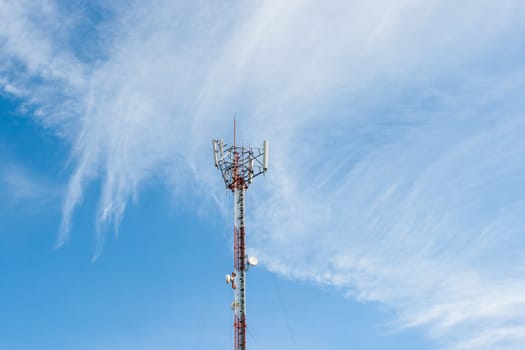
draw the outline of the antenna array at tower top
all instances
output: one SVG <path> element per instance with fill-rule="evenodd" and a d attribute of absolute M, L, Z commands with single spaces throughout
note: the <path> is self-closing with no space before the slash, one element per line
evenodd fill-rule
<path fill-rule="evenodd" d="M 242 186 L 246 187 L 252 182 L 253 178 L 266 172 L 268 168 L 268 141 L 264 141 L 263 148 L 244 147 L 226 144 L 223 140 L 213 140 L 214 160 L 215 165 L 221 172 L 226 187 L 232 190 L 237 186 Z"/>

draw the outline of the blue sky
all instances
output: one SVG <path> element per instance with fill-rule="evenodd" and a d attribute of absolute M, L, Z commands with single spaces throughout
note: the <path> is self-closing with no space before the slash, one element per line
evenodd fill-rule
<path fill-rule="evenodd" d="M 0 309 L 0 347 L 12 349 L 154 349 L 231 347 L 231 294 L 222 277 L 231 270 L 232 201 L 212 163 L 211 138 L 232 139 L 232 116 L 236 114 L 243 143 L 257 145 L 270 139 L 271 166 L 267 176 L 256 180 L 248 195 L 248 250 L 259 257 L 260 265 L 249 273 L 248 312 L 250 348 L 257 349 L 518 349 L 525 346 L 525 276 L 524 257 L 525 169 L 524 62 L 525 6 L 519 1 L 333 1 L 321 5 L 312 1 L 218 2 L 28 1 L 0 0 L 0 235 Z"/>

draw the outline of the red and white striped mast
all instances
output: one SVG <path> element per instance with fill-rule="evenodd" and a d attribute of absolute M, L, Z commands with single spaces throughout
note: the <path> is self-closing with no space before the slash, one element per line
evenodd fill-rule
<path fill-rule="evenodd" d="M 234 121 L 234 145 L 228 145 L 222 140 L 213 140 L 213 145 L 215 166 L 221 171 L 226 187 L 232 191 L 234 196 L 234 271 L 226 277 L 226 281 L 234 291 L 234 301 L 231 306 L 234 313 L 234 350 L 246 350 L 246 273 L 250 266 L 257 266 L 257 258 L 246 256 L 245 247 L 245 194 L 254 177 L 266 173 L 268 166 L 268 141 L 264 141 L 263 148 L 255 148 L 236 145 L 236 126 Z"/>

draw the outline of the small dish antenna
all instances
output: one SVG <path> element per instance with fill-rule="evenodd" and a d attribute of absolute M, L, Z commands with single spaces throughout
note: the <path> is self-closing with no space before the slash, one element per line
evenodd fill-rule
<path fill-rule="evenodd" d="M 258 262 L 258 259 L 254 256 L 249 256 L 248 259 L 248 264 L 251 266 L 257 266 Z"/>

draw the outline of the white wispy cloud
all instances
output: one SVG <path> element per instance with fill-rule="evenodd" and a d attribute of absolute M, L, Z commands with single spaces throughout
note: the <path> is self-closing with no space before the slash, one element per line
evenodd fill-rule
<path fill-rule="evenodd" d="M 41 205 L 45 203 L 50 203 L 59 200 L 61 191 L 58 186 L 38 177 L 25 167 L 21 165 L 8 160 L 2 156 L 2 167 L 0 171 L 0 191 L 6 205 L 11 205 L 25 203 L 31 203 L 34 205 Z"/>
<path fill-rule="evenodd" d="M 525 76 L 522 62 L 525 7 L 518 1 L 488 2 L 416 1 L 336 1 L 321 5 L 312 1 L 268 1 L 250 4 L 203 2 L 191 5 L 160 1 L 153 4 L 114 5 L 115 16 L 101 27 L 107 32 L 104 60 L 94 62 L 80 57 L 67 39 L 76 24 L 51 0 L 40 13 L 41 22 L 28 15 L 36 9 L 28 2 L 1 1 L 0 8 L 11 10 L 0 26 L 3 79 L 32 94 L 27 98 L 41 111 L 40 121 L 71 140 L 73 172 L 64 206 L 60 243 L 68 238 L 72 211 L 80 204 L 86 184 L 96 178 L 103 180 L 97 223 L 119 223 L 128 202 L 136 197 L 142 183 L 156 177 L 182 191 L 191 182 L 195 197 L 217 192 L 220 181 L 210 162 L 209 139 L 228 134 L 231 115 L 238 114 L 245 140 L 271 139 L 273 168 L 266 180 L 254 187 L 252 201 L 258 203 L 252 221 L 255 234 L 250 242 L 269 269 L 290 276 L 333 286 L 349 297 L 386 303 L 398 314 L 396 328 L 421 327 L 445 347 L 464 349 L 518 348 L 525 345 L 523 245 L 523 218 L 525 193 L 519 181 L 525 178 L 523 95 Z M 50 29 L 37 23 L 62 23 Z"/>

